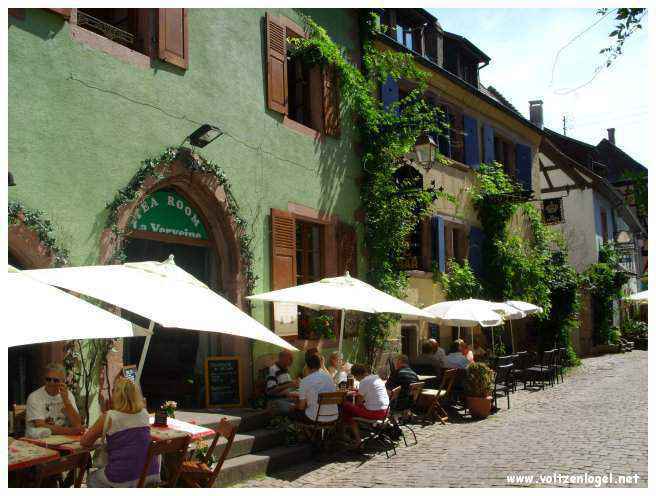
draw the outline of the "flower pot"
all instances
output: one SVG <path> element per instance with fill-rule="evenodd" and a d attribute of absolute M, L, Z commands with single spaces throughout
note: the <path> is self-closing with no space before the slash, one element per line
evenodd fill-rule
<path fill-rule="evenodd" d="M 486 397 L 466 397 L 467 406 L 473 418 L 487 418 L 490 414 L 492 403 L 492 396 Z"/>
<path fill-rule="evenodd" d="M 156 412 L 153 425 L 163 427 L 167 426 L 167 418 L 168 420 L 167 412 L 162 410 L 160 410 Z"/>

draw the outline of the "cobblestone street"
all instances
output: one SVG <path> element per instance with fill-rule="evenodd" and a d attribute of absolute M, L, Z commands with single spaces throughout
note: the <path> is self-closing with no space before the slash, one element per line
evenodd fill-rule
<path fill-rule="evenodd" d="M 639 475 L 637 486 L 647 486 L 647 454 L 648 438 L 647 351 L 635 351 L 625 354 L 596 357 L 583 360 L 583 364 L 566 376 L 564 383 L 542 391 L 519 391 L 511 397 L 511 409 L 507 411 L 505 399 L 499 400 L 500 412 L 482 421 L 456 421 L 445 426 L 439 424 L 417 429 L 419 445 L 397 448 L 398 455 L 387 459 L 383 453 L 368 459 L 340 456 L 338 461 L 305 463 L 264 478 L 246 482 L 238 487 L 349 487 L 400 486 L 405 487 L 535 486 L 568 485 L 564 481 L 542 482 L 537 476 L 570 475 Z M 535 476 L 533 482 L 509 483 L 507 475 Z"/>

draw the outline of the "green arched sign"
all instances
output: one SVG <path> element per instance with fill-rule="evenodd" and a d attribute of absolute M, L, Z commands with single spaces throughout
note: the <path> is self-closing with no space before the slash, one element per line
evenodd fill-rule
<path fill-rule="evenodd" d="M 173 191 L 165 190 L 159 190 L 146 196 L 137 209 L 133 217 L 131 224 L 132 229 L 202 240 L 208 240 L 207 233 L 200 216 L 195 208 L 191 206 L 185 198 Z"/>

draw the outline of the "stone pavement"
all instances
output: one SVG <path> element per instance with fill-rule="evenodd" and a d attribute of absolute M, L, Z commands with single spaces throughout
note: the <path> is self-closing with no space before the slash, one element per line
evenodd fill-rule
<path fill-rule="evenodd" d="M 647 432 L 647 351 L 624 353 L 584 359 L 582 365 L 569 373 L 564 382 L 541 391 L 520 390 L 511 396 L 511 409 L 507 411 L 505 398 L 499 398 L 500 412 L 482 421 L 473 421 L 464 417 L 445 426 L 438 424 L 416 429 L 419 445 L 397 448 L 398 454 L 387 459 L 384 453 L 369 457 L 341 454 L 329 461 L 303 463 L 261 479 L 248 481 L 237 487 L 422 487 L 523 486 L 617 486 L 647 487 Z M 637 484 L 607 484 L 602 477 L 611 474 L 616 482 L 619 475 L 638 475 Z M 509 482 L 508 475 L 534 476 L 533 480 Z M 588 481 L 566 480 L 563 476 L 585 476 L 589 477 Z M 538 479 L 540 475 L 553 479 Z M 559 480 L 553 474 L 562 474 Z"/>

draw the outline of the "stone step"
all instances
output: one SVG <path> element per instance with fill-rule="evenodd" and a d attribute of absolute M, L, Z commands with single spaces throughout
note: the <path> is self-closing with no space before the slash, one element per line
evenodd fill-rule
<path fill-rule="evenodd" d="M 252 454 L 276 447 L 284 446 L 285 442 L 285 433 L 283 430 L 257 429 L 243 434 L 237 433 L 230 451 L 227 456 L 227 459 L 235 458 L 247 454 Z M 216 457 L 220 456 L 225 448 L 227 441 L 225 438 L 221 437 L 214 451 Z"/>
<path fill-rule="evenodd" d="M 268 449 L 255 453 L 242 455 L 226 460 L 222 468 L 214 487 L 227 487 L 258 476 L 269 474 L 273 471 L 296 464 L 302 461 L 310 458 L 312 452 L 310 446 L 306 444 L 292 446 L 281 446 Z"/>
<path fill-rule="evenodd" d="M 183 421 L 195 423 L 215 430 L 218 425 L 222 417 L 226 417 L 236 428 L 238 433 L 243 433 L 254 430 L 265 428 L 271 418 L 270 415 L 263 410 L 259 410 L 247 408 L 241 408 L 239 409 L 219 409 L 187 410 L 180 410 L 176 411 L 176 418 Z"/>

